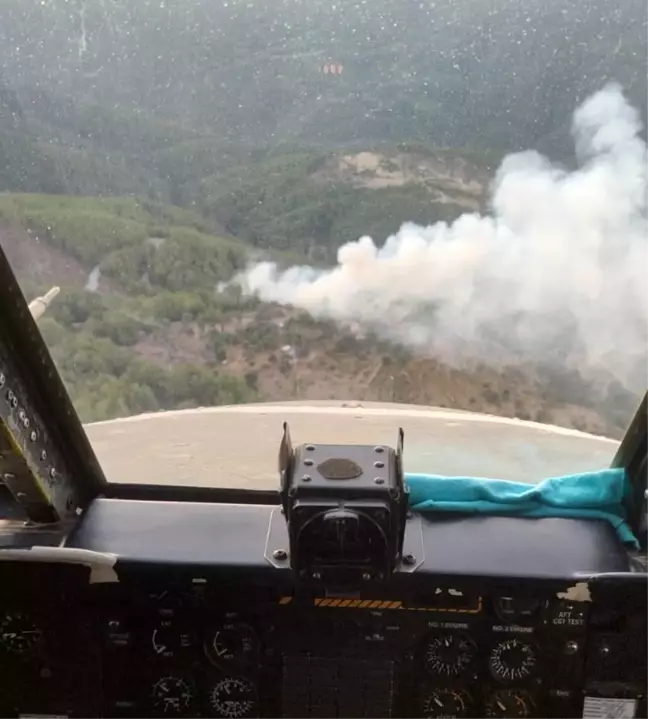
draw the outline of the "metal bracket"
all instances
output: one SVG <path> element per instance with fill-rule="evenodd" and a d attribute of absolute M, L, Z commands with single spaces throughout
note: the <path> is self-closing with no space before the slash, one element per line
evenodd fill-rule
<path fill-rule="evenodd" d="M 414 573 L 423 563 L 425 559 L 423 536 L 423 518 L 417 514 L 412 514 L 407 518 L 403 543 L 403 549 L 400 562 L 396 569 L 396 572 L 403 573 Z"/>
<path fill-rule="evenodd" d="M 285 516 L 281 507 L 275 507 L 270 514 L 265 550 L 264 554 L 265 558 L 271 565 L 277 569 L 290 569 L 289 544 L 289 538 Z"/>

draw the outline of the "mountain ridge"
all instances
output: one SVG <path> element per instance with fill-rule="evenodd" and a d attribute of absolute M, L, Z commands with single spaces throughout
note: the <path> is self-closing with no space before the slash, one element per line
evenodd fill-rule
<path fill-rule="evenodd" d="M 214 291 L 253 260 L 270 258 L 282 265 L 332 266 L 340 246 L 369 234 L 379 245 L 405 223 L 451 223 L 462 213 L 488 210 L 488 185 L 503 156 L 532 147 L 570 168 L 576 165 L 569 121 L 577 104 L 612 80 L 618 81 L 645 121 L 648 7 L 643 0 L 582 0 L 419 1 L 229 0 L 225 4 L 204 0 L 113 0 L 4 0 L 0 37 L 0 191 L 0 235 L 28 297 L 61 283 L 63 291 L 40 325 L 84 419 L 150 410 L 296 396 L 418 401 L 541 419 L 618 436 L 634 410 L 635 397 L 617 382 L 598 387 L 561 368 L 452 368 L 367 335 L 357 327 L 338 328 L 288 308 L 260 304 L 232 288 Z M 337 74 L 323 71 L 331 62 L 343 69 Z"/>

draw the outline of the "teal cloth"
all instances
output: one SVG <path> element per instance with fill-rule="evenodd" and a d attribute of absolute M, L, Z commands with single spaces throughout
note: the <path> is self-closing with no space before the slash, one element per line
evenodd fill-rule
<path fill-rule="evenodd" d="M 627 523 L 624 502 L 630 491 L 629 483 L 624 469 L 606 469 L 600 471 L 569 475 L 547 479 L 535 485 L 503 480 L 468 477 L 450 477 L 426 474 L 406 474 L 405 478 L 410 491 L 409 504 L 413 510 L 421 512 L 453 512 L 533 518 L 557 517 L 606 520 L 612 525 L 623 543 L 636 549 L 640 545 Z"/>

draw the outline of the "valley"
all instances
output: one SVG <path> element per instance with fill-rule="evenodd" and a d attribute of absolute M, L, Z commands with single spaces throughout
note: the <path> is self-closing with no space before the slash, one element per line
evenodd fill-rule
<path fill-rule="evenodd" d="M 424 226 L 452 222 L 465 213 L 489 213 L 492 181 L 505 155 L 532 148 L 570 169 L 577 164 L 569 120 L 578 103 L 612 79 L 620 84 L 644 120 L 647 10 L 643 0 L 569 2 L 413 0 L 327 3 L 320 0 L 186 1 L 5 0 L 0 28 L 0 241 L 29 300 L 57 284 L 62 292 L 38 323 L 82 419 L 87 422 L 144 412 L 216 404 L 288 400 L 388 401 L 442 406 L 556 424 L 619 438 L 636 406 L 637 392 L 613 380 L 597 383 L 564 366 L 522 363 L 441 362 L 438 357 L 393 344 L 358 324 L 321 321 L 291 306 L 260 302 L 227 283 L 251 263 L 269 259 L 280 266 L 332 267 L 341 246 L 369 235 L 379 246 L 408 221 Z"/>

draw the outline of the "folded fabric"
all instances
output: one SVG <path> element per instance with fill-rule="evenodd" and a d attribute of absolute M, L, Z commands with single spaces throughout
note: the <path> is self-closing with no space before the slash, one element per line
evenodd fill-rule
<path fill-rule="evenodd" d="M 606 520 L 612 525 L 623 543 L 636 549 L 640 545 L 627 523 L 624 502 L 630 491 L 628 480 L 624 469 L 606 469 L 600 471 L 550 478 L 534 485 L 503 480 L 468 477 L 449 477 L 425 474 L 406 474 L 405 478 L 410 490 L 409 504 L 413 510 L 421 512 L 455 512 L 512 516 L 533 518 L 558 517 Z"/>

